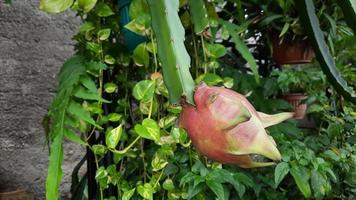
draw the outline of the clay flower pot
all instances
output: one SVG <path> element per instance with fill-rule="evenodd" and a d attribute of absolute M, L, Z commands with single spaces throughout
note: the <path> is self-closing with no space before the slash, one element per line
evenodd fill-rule
<path fill-rule="evenodd" d="M 315 56 L 314 52 L 311 46 L 304 40 L 299 41 L 295 40 L 291 41 L 285 39 L 281 42 L 278 37 L 274 37 L 272 41 L 273 49 L 272 55 L 274 62 L 278 64 L 278 65 L 289 64 L 297 64 L 310 63 Z"/>
<path fill-rule="evenodd" d="M 14 190 L 16 191 L 4 192 L 0 192 L 0 200 L 34 200 L 34 196 L 33 195 L 26 192 L 22 190 Z"/>
<path fill-rule="evenodd" d="M 293 117 L 293 118 L 298 119 L 303 119 L 305 116 L 306 111 L 307 107 L 307 104 L 303 103 L 301 105 L 301 101 L 307 98 L 307 96 L 302 93 L 291 93 L 283 96 L 282 98 L 287 101 L 293 106 L 294 112 L 295 113 Z"/>

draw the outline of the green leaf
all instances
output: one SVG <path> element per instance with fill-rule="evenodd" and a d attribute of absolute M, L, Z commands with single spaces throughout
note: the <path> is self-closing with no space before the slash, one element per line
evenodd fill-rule
<path fill-rule="evenodd" d="M 290 168 L 290 172 L 294 179 L 300 191 L 301 191 L 305 198 L 309 198 L 311 196 L 311 192 L 310 185 L 308 181 L 309 179 L 309 175 L 306 168 L 293 164 L 291 170 Z"/>
<path fill-rule="evenodd" d="M 151 115 L 153 115 L 157 113 L 158 107 L 158 103 L 156 98 L 153 98 L 147 101 L 140 101 L 139 109 L 142 114 L 149 115 L 151 112 Z"/>
<path fill-rule="evenodd" d="M 85 87 L 92 93 L 97 93 L 97 90 L 95 82 L 87 75 L 83 76 L 81 76 L 80 79 L 80 81 L 84 87 Z"/>
<path fill-rule="evenodd" d="M 209 1 L 205 1 L 207 9 L 208 19 L 209 17 L 209 22 L 210 26 L 215 28 L 216 27 L 218 26 L 218 21 L 219 17 L 216 10 L 216 6 L 215 2 Z"/>
<path fill-rule="evenodd" d="M 151 80 L 144 80 L 139 82 L 134 86 L 133 91 L 133 95 L 137 100 L 150 101 L 153 97 L 155 90 L 155 81 Z"/>
<path fill-rule="evenodd" d="M 149 52 L 153 54 L 153 53 L 157 52 L 157 43 L 153 41 L 151 41 L 147 43 L 146 48 Z"/>
<path fill-rule="evenodd" d="M 78 87 L 75 92 L 74 95 L 74 96 L 82 99 L 91 100 L 95 100 L 100 101 L 106 103 L 110 103 L 110 101 L 103 99 L 97 92 L 93 93 L 88 90 L 86 90 L 86 89 L 82 87 Z"/>
<path fill-rule="evenodd" d="M 133 195 L 134 195 L 136 188 L 132 188 L 134 189 L 128 190 L 123 193 L 122 200 L 130 200 Z"/>
<path fill-rule="evenodd" d="M 154 158 L 152 160 L 151 165 L 153 169 L 151 170 L 156 171 L 158 171 L 162 169 L 167 166 L 168 163 L 166 158 L 163 157 L 158 154 L 155 154 Z"/>
<path fill-rule="evenodd" d="M 149 35 L 149 29 L 151 20 L 149 15 L 145 14 L 147 15 L 141 15 L 136 18 L 135 18 L 129 22 L 129 23 L 125 25 L 125 28 L 137 34 L 142 36 L 146 36 Z"/>
<path fill-rule="evenodd" d="M 141 196 L 145 199 L 147 199 L 152 200 L 153 198 L 153 194 L 154 190 L 152 186 L 150 185 L 152 184 L 146 183 L 143 185 L 139 185 L 137 188 L 137 190 L 140 195 Z"/>
<path fill-rule="evenodd" d="M 85 65 L 87 69 L 88 70 L 95 71 L 104 70 L 108 68 L 106 64 L 100 62 L 96 62 L 92 61 L 90 62 L 86 62 Z"/>
<path fill-rule="evenodd" d="M 102 156 L 106 154 L 107 150 L 107 148 L 103 145 L 97 144 L 99 145 L 93 145 L 92 148 L 93 153 L 96 155 Z"/>
<path fill-rule="evenodd" d="M 167 109 L 167 111 L 172 113 L 177 114 L 181 113 L 182 109 L 182 106 L 176 105 L 169 105 Z"/>
<path fill-rule="evenodd" d="M 289 172 L 289 164 L 285 162 L 282 162 L 278 164 L 275 168 L 274 176 L 275 184 L 275 188 L 277 188 L 280 183 Z"/>
<path fill-rule="evenodd" d="M 336 162 L 339 162 L 340 161 L 340 157 L 333 151 L 331 150 L 327 150 L 322 154 L 325 156 L 322 156 L 330 159 L 331 159 Z"/>
<path fill-rule="evenodd" d="M 207 85 L 212 86 L 218 85 L 218 84 L 223 82 L 223 79 L 219 76 L 215 74 L 211 73 L 208 73 L 204 74 L 198 77 L 196 81 L 198 83 L 202 81 L 206 83 Z"/>
<path fill-rule="evenodd" d="M 163 183 L 162 186 L 165 190 L 170 191 L 175 189 L 174 183 L 173 183 L 172 179 L 168 179 L 170 178 L 166 179 Z"/>
<path fill-rule="evenodd" d="M 236 183 L 236 180 L 235 180 L 230 172 L 224 169 L 222 169 L 216 168 L 218 169 L 213 169 L 208 175 L 208 179 L 210 179 L 220 183 L 229 183 L 233 184 Z"/>
<path fill-rule="evenodd" d="M 74 142 L 78 144 L 84 145 L 88 145 L 87 142 L 83 141 L 77 134 L 72 131 L 68 129 L 65 129 L 64 134 L 65 137 L 73 142 Z"/>
<path fill-rule="evenodd" d="M 115 122 L 119 121 L 122 117 L 122 115 L 117 113 L 110 113 L 107 117 L 109 121 Z"/>
<path fill-rule="evenodd" d="M 162 64 L 164 81 L 169 92 L 169 99 L 171 103 L 179 103 L 182 96 L 185 96 L 187 103 L 194 104 L 193 95 L 195 85 L 192 77 L 189 71 L 190 63 L 190 58 L 184 44 L 185 36 L 183 26 L 178 15 L 179 1 L 177 0 L 148 0 L 152 21 L 152 27 L 157 40 L 158 56 Z"/>
<path fill-rule="evenodd" d="M 86 45 L 86 49 L 96 54 L 102 53 L 102 51 L 101 47 L 98 43 L 92 42 L 86 42 L 85 45 Z"/>
<path fill-rule="evenodd" d="M 264 18 L 259 24 L 262 26 L 266 26 L 271 24 L 272 22 L 276 20 L 284 17 L 283 15 L 279 14 L 270 14 Z"/>
<path fill-rule="evenodd" d="M 94 120 L 95 119 L 92 119 L 89 112 L 83 109 L 83 108 L 80 104 L 73 101 L 69 104 L 68 111 L 68 112 L 74 116 L 78 117 L 78 118 L 83 120 L 95 126 L 98 126 Z"/>
<path fill-rule="evenodd" d="M 79 32 L 82 33 L 86 33 L 95 29 L 95 27 L 93 23 L 91 22 L 86 21 L 85 23 L 84 21 L 84 23 L 80 25 Z"/>
<path fill-rule="evenodd" d="M 252 54 L 247 46 L 239 37 L 235 30 L 239 27 L 234 27 L 237 26 L 227 21 L 220 20 L 220 23 L 225 26 L 228 31 L 229 32 L 233 42 L 235 43 L 235 47 L 237 50 L 241 55 L 247 62 L 253 73 L 256 81 L 258 83 L 260 82 L 257 64 Z"/>
<path fill-rule="evenodd" d="M 66 10 L 73 4 L 73 0 L 41 0 L 40 3 L 40 10 L 51 13 L 58 13 L 62 12 Z"/>
<path fill-rule="evenodd" d="M 177 116 L 175 115 L 168 115 L 160 119 L 159 124 L 160 127 L 165 129 L 171 126 L 176 122 Z"/>
<path fill-rule="evenodd" d="M 288 30 L 290 26 L 290 23 L 286 22 L 283 27 L 281 33 L 280 32 L 279 37 L 283 37 L 283 36 Z"/>
<path fill-rule="evenodd" d="M 87 13 L 94 8 L 97 2 L 97 0 L 77 0 L 79 8 L 83 10 L 85 14 L 86 13 Z"/>
<path fill-rule="evenodd" d="M 115 149 L 121 137 L 121 136 L 123 129 L 122 127 L 123 125 L 124 124 L 120 124 L 119 126 L 111 130 L 106 136 L 106 144 L 108 148 Z"/>
<path fill-rule="evenodd" d="M 98 180 L 104 178 L 108 176 L 108 172 L 104 169 L 106 168 L 102 166 L 98 168 L 96 172 L 95 179 Z"/>
<path fill-rule="evenodd" d="M 185 130 L 186 129 L 174 127 L 171 130 L 171 134 L 174 140 L 178 143 L 179 143 L 184 146 L 187 147 L 187 145 L 185 144 L 188 138 L 187 134 Z M 188 144 L 189 146 L 189 143 Z"/>
<path fill-rule="evenodd" d="M 48 172 L 46 182 L 46 199 L 50 199 L 57 200 L 59 195 L 58 194 L 59 185 L 61 181 L 63 173 L 62 170 L 61 166 L 63 161 L 63 145 L 62 147 L 63 134 L 58 134 L 54 139 L 52 143 L 51 144 L 51 150 L 49 160 L 48 168 Z"/>
<path fill-rule="evenodd" d="M 196 175 L 191 172 L 189 172 L 185 174 L 180 180 L 180 184 L 179 186 L 181 187 L 187 183 L 189 183 L 193 181 L 197 175 Z"/>
<path fill-rule="evenodd" d="M 326 75 L 331 84 L 335 87 L 336 91 L 342 95 L 346 100 L 356 103 L 356 95 L 354 91 L 348 86 L 346 81 L 342 77 L 336 66 L 333 58 L 325 42 L 324 35 L 323 31 L 321 30 L 319 21 L 315 12 L 315 9 L 313 1 L 307 0 L 302 0 L 298 1 L 294 1 L 298 9 L 299 17 L 308 35 L 308 39 L 309 39 L 312 45 L 316 55 L 316 57 L 321 66 L 322 70 Z"/>
<path fill-rule="evenodd" d="M 111 64 L 115 64 L 115 58 L 114 58 L 110 55 L 105 55 L 104 60 L 105 63 L 113 65 Z"/>
<path fill-rule="evenodd" d="M 192 19 L 194 26 L 194 30 L 196 34 L 199 34 L 203 32 L 209 25 L 209 23 L 207 11 L 203 0 L 188 0 L 188 2 Z"/>
<path fill-rule="evenodd" d="M 188 196 L 187 199 L 193 199 L 193 197 L 194 197 L 198 194 L 202 192 L 203 189 L 205 189 L 205 184 L 201 183 L 195 186 L 193 184 L 189 184 L 188 192 Z M 203 198 L 202 198 L 200 199 L 205 199 Z"/>
<path fill-rule="evenodd" d="M 97 2 L 96 11 L 97 15 L 100 17 L 107 17 L 115 14 L 112 10 L 109 5 L 105 4 L 106 3 L 99 2 L 98 4 Z"/>
<path fill-rule="evenodd" d="M 213 191 L 218 198 L 219 200 L 223 200 L 225 199 L 225 195 L 223 185 L 220 183 L 219 183 L 214 180 L 212 180 L 208 179 L 207 181 L 206 179 L 206 183 L 209 188 Z"/>
<path fill-rule="evenodd" d="M 213 71 L 219 68 L 220 67 L 220 63 L 218 61 L 214 60 L 206 62 L 204 62 L 202 64 L 202 68 L 206 68 Z"/>
<path fill-rule="evenodd" d="M 313 170 L 311 174 L 311 186 L 314 192 L 314 195 L 316 199 L 322 199 L 324 195 L 325 197 L 326 192 L 324 186 L 326 185 L 326 181 L 325 179 L 318 171 L 314 170 Z"/>
<path fill-rule="evenodd" d="M 76 84 L 77 84 L 79 80 L 81 75 L 85 73 L 85 61 L 83 57 L 79 56 L 73 56 L 73 57 L 67 60 L 63 65 L 58 75 L 59 85 L 57 90 L 61 90 L 71 88 Z"/>
<path fill-rule="evenodd" d="M 356 1 L 354 0 L 339 0 L 337 1 L 338 5 L 342 8 L 343 15 L 344 13 L 344 18 L 349 27 L 351 27 L 354 33 L 355 36 L 356 34 Z"/>
<path fill-rule="evenodd" d="M 238 193 L 239 197 L 242 198 L 246 190 L 245 186 L 241 184 L 240 183 L 237 179 L 234 178 L 230 172 L 224 169 L 215 169 L 207 175 L 210 180 L 213 180 L 219 183 L 230 183 Z"/>
<path fill-rule="evenodd" d="M 111 31 L 111 29 L 109 28 L 105 28 L 107 29 L 103 29 L 99 30 L 97 35 L 98 35 L 99 40 L 106 40 L 110 37 Z"/>
<path fill-rule="evenodd" d="M 243 184 L 252 188 L 254 186 L 254 182 L 253 181 L 250 177 L 243 173 L 235 173 L 233 176 L 235 180 L 237 180 L 239 182 L 243 183 Z"/>
<path fill-rule="evenodd" d="M 130 19 L 134 19 L 139 17 L 140 16 L 147 14 L 148 16 L 149 12 L 148 6 L 146 0 L 132 0 L 129 9 L 129 13 Z"/>
<path fill-rule="evenodd" d="M 115 92 L 118 86 L 114 83 L 105 83 L 104 88 L 105 92 L 110 93 L 111 93 Z"/>
<path fill-rule="evenodd" d="M 133 59 L 136 65 L 139 66 L 143 66 L 148 67 L 149 65 L 149 55 L 147 50 L 146 49 L 146 43 L 140 43 L 134 50 L 133 55 Z"/>
<path fill-rule="evenodd" d="M 66 129 L 66 121 L 68 121 L 66 117 L 66 113 L 68 108 L 70 97 L 72 95 L 73 87 L 78 84 L 80 76 L 85 73 L 85 68 L 83 64 L 84 60 L 83 57 L 78 56 L 74 56 L 67 61 L 62 67 L 60 71 L 58 76 L 59 80 L 58 92 L 52 103 L 50 107 L 49 114 L 51 120 L 51 124 L 48 139 L 51 143 L 51 147 L 53 148 L 50 153 L 48 168 L 48 173 L 46 181 L 46 199 L 58 199 L 58 191 L 62 176 L 62 171 L 61 167 L 63 160 L 63 148 L 62 144 Z"/>
<path fill-rule="evenodd" d="M 206 49 L 205 49 L 208 56 L 214 59 L 220 58 L 221 57 L 225 55 L 227 51 L 225 47 L 223 45 L 219 44 L 213 44 L 207 43 L 206 45 Z"/>
<path fill-rule="evenodd" d="M 229 77 L 224 77 L 223 81 L 223 85 L 227 88 L 232 88 L 234 84 L 234 79 Z"/>
<path fill-rule="evenodd" d="M 143 120 L 142 125 L 139 124 L 135 125 L 134 129 L 138 135 L 139 135 L 144 138 L 152 140 L 157 141 L 160 139 L 160 130 L 159 126 L 156 121 L 155 121 L 151 119 L 147 118 Z"/>

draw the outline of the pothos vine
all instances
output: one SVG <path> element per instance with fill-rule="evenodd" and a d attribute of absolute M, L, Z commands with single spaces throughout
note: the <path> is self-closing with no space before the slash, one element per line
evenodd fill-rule
<path fill-rule="evenodd" d="M 61 165 L 63 158 L 63 149 L 62 142 L 64 138 L 85 146 L 93 152 L 96 171 L 95 179 L 98 184 L 97 191 L 91 191 L 89 196 L 101 199 L 116 198 L 128 199 L 133 196 L 140 196 L 151 200 L 154 193 L 158 196 L 187 197 L 194 194 L 189 194 L 186 187 L 176 188 L 172 178 L 184 176 L 184 172 L 193 166 L 193 162 L 199 161 L 198 155 L 191 150 L 190 143 L 184 130 L 177 127 L 176 120 L 181 108 L 168 102 L 168 92 L 163 81 L 157 55 L 157 48 L 153 32 L 150 27 L 150 14 L 145 0 L 138 0 L 131 3 L 130 12 L 131 22 L 125 27 L 145 38 L 146 42 L 139 44 L 132 53 L 127 51 L 123 42 L 116 7 L 116 3 L 109 1 L 77 1 L 72 5 L 72 9 L 76 10 L 83 21 L 78 34 L 73 37 L 77 41 L 76 48 L 77 54 L 64 64 L 58 76 L 59 82 L 58 93 L 49 110 L 50 124 L 49 139 L 51 143 L 51 153 L 49 165 L 49 172 L 46 184 L 47 191 L 46 195 L 47 199 L 58 199 L 58 189 L 62 174 Z M 200 52 L 204 57 L 203 63 L 209 63 L 207 53 L 211 52 L 209 58 L 213 60 L 225 54 L 224 47 L 205 42 L 203 34 L 198 38 L 193 35 L 194 48 L 196 63 L 195 67 L 198 76 L 201 70 L 207 73 L 209 69 L 207 64 L 200 68 Z M 161 187 L 166 188 L 160 193 Z M 221 49 L 212 49 L 216 47 Z M 209 49 L 204 46 L 208 45 Z"/>
<path fill-rule="evenodd" d="M 158 48 L 157 39 L 164 37 L 152 31 L 152 6 L 151 12 L 146 0 L 119 1 L 105 0 L 42 0 L 40 8 L 49 12 L 61 12 L 69 8 L 73 9 L 83 21 L 78 32 L 74 37 L 76 41 L 76 54 L 63 65 L 58 76 L 59 84 L 57 94 L 50 107 L 48 115 L 48 124 L 49 128 L 48 139 L 51 144 L 51 148 L 46 187 L 46 199 L 58 199 L 58 189 L 62 178 L 63 140 L 67 139 L 86 147 L 87 173 L 85 177 L 79 177 L 75 169 L 73 175 L 72 199 L 142 199 L 186 199 L 195 198 L 200 199 L 213 198 L 226 199 L 231 193 L 243 198 L 247 187 L 255 190 L 251 177 L 242 172 L 205 159 L 192 149 L 186 131 L 177 125 L 177 118 L 182 109 L 179 103 L 183 92 L 187 101 L 193 104 L 191 94 L 194 90 L 188 86 L 203 81 L 210 85 L 223 85 L 229 88 L 233 87 L 233 79 L 229 77 L 221 77 L 215 73 L 220 67 L 219 59 L 227 53 L 227 47 L 217 42 L 217 38 L 224 41 L 231 40 L 243 59 L 248 63 L 254 75 L 256 83 L 260 82 L 256 62 L 242 38 L 246 30 L 223 18 L 219 18 L 215 8 L 222 1 L 186 0 L 156 0 L 163 4 L 179 7 L 179 18 L 168 18 L 163 15 L 157 16 L 174 23 L 173 32 L 183 30 L 183 34 L 169 40 L 186 40 L 185 45 L 192 59 L 187 55 L 182 61 L 186 68 L 192 63 L 192 72 L 195 72 L 194 81 L 189 78 L 184 71 L 179 71 L 178 75 L 166 76 L 164 82 L 162 74 L 162 65 L 166 63 L 174 63 L 172 58 L 158 58 L 157 53 L 165 48 Z M 125 32 L 130 31 L 135 34 L 136 41 L 131 41 L 125 36 Z M 118 6 L 129 5 L 126 15 L 118 12 Z M 183 44 L 183 48 L 177 48 L 175 54 L 184 54 L 185 48 Z M 129 18 L 127 22 L 119 24 L 124 17 Z M 169 93 L 167 88 L 177 87 L 176 93 L 173 88 Z M 177 16 L 178 10 L 173 10 Z M 174 80 L 178 76 L 180 81 Z M 181 21 L 186 33 L 181 26 Z"/>

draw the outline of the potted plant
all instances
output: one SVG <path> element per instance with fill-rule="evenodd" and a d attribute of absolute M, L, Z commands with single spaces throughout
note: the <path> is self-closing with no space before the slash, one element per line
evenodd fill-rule
<path fill-rule="evenodd" d="M 309 40 L 306 32 L 300 19 L 298 10 L 293 0 L 286 0 L 282 1 L 251 1 L 249 8 L 255 10 L 254 14 L 250 15 L 250 19 L 258 19 L 254 21 L 257 31 L 266 36 L 271 48 L 273 61 L 279 65 L 288 64 L 300 64 L 312 62 L 315 56 L 314 51 Z M 320 26 L 323 30 L 325 36 L 328 40 L 330 46 L 333 46 L 332 39 L 335 35 L 338 24 L 342 15 L 341 10 L 329 5 L 334 5 L 335 3 L 331 1 L 327 2 L 317 0 L 315 5 L 318 11 L 317 15 L 320 20 Z"/>
<path fill-rule="evenodd" d="M 297 119 L 303 119 L 305 115 L 307 107 L 307 104 L 303 102 L 309 97 L 305 93 L 305 88 L 309 81 L 308 73 L 304 70 L 300 70 L 289 67 L 287 67 L 282 70 L 274 70 L 271 74 L 272 76 L 277 78 L 277 83 L 282 93 L 282 98 L 290 103 L 293 107 L 295 113 L 294 118 Z"/>

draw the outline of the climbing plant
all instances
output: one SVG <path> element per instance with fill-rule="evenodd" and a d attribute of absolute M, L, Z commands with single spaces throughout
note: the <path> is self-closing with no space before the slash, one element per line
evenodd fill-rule
<path fill-rule="evenodd" d="M 327 195 L 332 196 L 331 185 L 336 183 L 340 177 L 334 173 L 335 168 L 345 173 L 344 165 L 349 165 L 349 173 L 355 166 L 355 148 L 345 144 L 336 147 L 343 150 L 340 154 L 330 146 L 316 150 L 304 143 L 304 133 L 296 127 L 296 122 L 292 120 L 268 130 L 281 148 L 282 162 L 275 167 L 251 171 L 209 160 L 195 150 L 185 129 L 179 126 L 178 118 L 185 104 L 195 105 L 194 96 L 196 84 L 203 82 L 210 86 L 222 86 L 234 89 L 244 94 L 251 93 L 250 100 L 256 103 L 256 107 L 269 113 L 289 109 L 285 102 L 274 100 L 273 78 L 261 77 L 258 73 L 258 66 L 247 40 L 250 35 L 248 21 L 243 26 L 234 20 L 235 14 L 228 11 L 227 6 L 241 9 L 243 5 L 242 1 L 166 0 L 74 0 L 41 0 L 39 9 L 51 13 L 59 13 L 70 9 L 74 11 L 82 21 L 78 32 L 74 37 L 76 54 L 64 63 L 58 75 L 58 86 L 57 93 L 44 120 L 50 146 L 48 173 L 46 183 L 46 199 L 59 199 L 58 191 L 63 174 L 61 167 L 64 154 L 63 141 L 68 140 L 86 148 L 86 155 L 74 170 L 72 176 L 71 199 L 223 199 L 288 198 L 313 197 L 320 199 Z M 312 4 L 300 3 L 301 14 L 305 12 L 304 20 L 312 35 L 320 63 L 346 99 L 354 99 L 352 92 L 335 70 L 332 61 L 321 62 L 330 58 L 320 36 L 320 30 L 314 28 L 317 24 Z M 330 121 L 326 130 L 323 125 L 318 132 L 333 132 L 336 127 Z M 83 177 L 79 176 L 78 172 L 82 165 L 86 159 L 87 171 Z M 338 127 L 340 132 L 350 133 L 355 129 Z M 344 188 L 338 194 L 350 194 L 355 193 Z M 229 56 L 240 62 L 230 65 Z M 338 160 L 345 164 L 341 167 L 332 162 Z M 349 115 L 352 111 L 347 111 L 344 116 Z M 330 138 L 330 145 L 334 138 Z M 352 158 L 351 162 L 345 158 Z"/>

